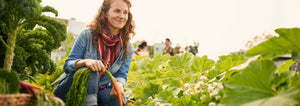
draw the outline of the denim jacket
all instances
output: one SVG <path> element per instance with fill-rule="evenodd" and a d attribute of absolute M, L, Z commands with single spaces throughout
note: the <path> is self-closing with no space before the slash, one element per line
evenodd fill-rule
<path fill-rule="evenodd" d="M 72 49 L 70 54 L 65 62 L 64 66 L 64 70 L 67 75 L 65 76 L 67 77 L 74 73 L 78 70 L 75 65 L 77 61 L 81 60 L 82 59 L 92 59 L 99 60 L 99 55 L 97 51 L 97 48 L 93 47 L 92 40 L 93 36 L 94 36 L 91 29 L 90 28 L 82 31 L 79 35 Z M 123 47 L 121 50 L 121 52 L 117 59 L 115 60 L 113 64 L 109 69 L 109 70 L 116 79 L 119 83 L 120 81 L 124 87 L 127 80 L 128 73 L 131 61 L 132 60 L 133 48 L 132 44 L 130 44 L 128 48 L 129 48 L 130 54 L 129 52 L 129 57 L 127 60 L 126 58 Z M 99 81 L 99 86 L 103 86 L 109 83 L 111 83 L 111 80 L 108 75 L 106 75 L 101 79 Z"/>

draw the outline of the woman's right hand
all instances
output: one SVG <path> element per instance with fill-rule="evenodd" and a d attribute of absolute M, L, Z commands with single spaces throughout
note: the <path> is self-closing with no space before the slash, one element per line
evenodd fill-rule
<path fill-rule="evenodd" d="M 105 73 L 106 68 L 105 68 L 103 64 L 100 60 L 88 59 L 82 59 L 84 60 L 80 60 L 76 62 L 76 68 L 80 68 L 84 66 L 88 67 L 90 69 L 94 72 L 100 72 L 100 76 L 103 77 Z"/>
<path fill-rule="evenodd" d="M 106 68 L 104 67 L 103 63 L 99 60 L 89 59 L 85 59 L 85 63 L 84 61 L 86 67 L 90 68 L 92 71 L 97 72 L 101 72 L 105 73 Z"/>

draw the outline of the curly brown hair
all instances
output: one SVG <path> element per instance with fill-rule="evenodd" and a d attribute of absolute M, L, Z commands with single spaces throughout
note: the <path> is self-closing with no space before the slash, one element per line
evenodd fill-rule
<path fill-rule="evenodd" d="M 105 14 L 109 11 L 111 3 L 115 0 L 104 0 L 102 4 L 98 10 L 98 11 L 95 17 L 87 26 L 88 28 L 89 26 L 92 30 L 92 33 L 95 35 L 93 39 L 93 45 L 97 45 L 97 40 L 96 40 L 102 33 L 104 28 L 108 21 L 106 17 L 105 18 Z M 120 30 L 121 32 L 121 38 L 123 42 L 126 58 L 130 57 L 129 56 L 129 52 L 130 52 L 128 47 L 129 45 L 129 41 L 132 35 L 132 38 L 135 34 L 134 30 L 135 28 L 135 24 L 133 20 L 131 11 L 130 10 L 131 4 L 130 0 L 123 0 L 128 6 L 128 19 L 124 27 Z"/>

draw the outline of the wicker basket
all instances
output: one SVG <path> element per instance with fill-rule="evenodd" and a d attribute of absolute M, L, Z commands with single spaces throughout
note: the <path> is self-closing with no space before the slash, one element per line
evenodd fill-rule
<path fill-rule="evenodd" d="M 23 93 L 24 94 L 14 94 L 0 95 L 0 106 L 31 106 L 33 102 L 33 100 L 34 100 L 32 95 L 31 94 L 27 94 Z"/>

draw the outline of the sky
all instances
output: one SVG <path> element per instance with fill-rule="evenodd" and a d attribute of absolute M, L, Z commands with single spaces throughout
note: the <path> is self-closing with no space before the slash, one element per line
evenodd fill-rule
<path fill-rule="evenodd" d="M 244 48 L 247 41 L 252 40 L 257 35 L 261 35 L 265 33 L 277 34 L 273 31 L 278 28 L 287 28 L 300 27 L 300 0 L 132 0 L 132 6 L 131 10 L 136 24 L 136 34 L 132 41 L 133 42 L 137 40 L 146 40 L 151 46 L 151 44 L 164 42 L 165 38 L 170 38 L 173 47 L 175 47 L 177 43 L 183 46 L 192 45 L 196 42 L 199 42 L 199 52 L 198 56 L 208 55 L 209 58 L 216 60 L 219 56 L 228 54 L 231 52 L 236 52 Z M 42 5 L 48 5 L 53 7 L 58 10 L 59 13 L 58 17 L 61 18 L 69 19 L 73 17 L 78 21 L 86 23 L 89 23 L 95 15 L 103 0 L 43 0 Z"/>

